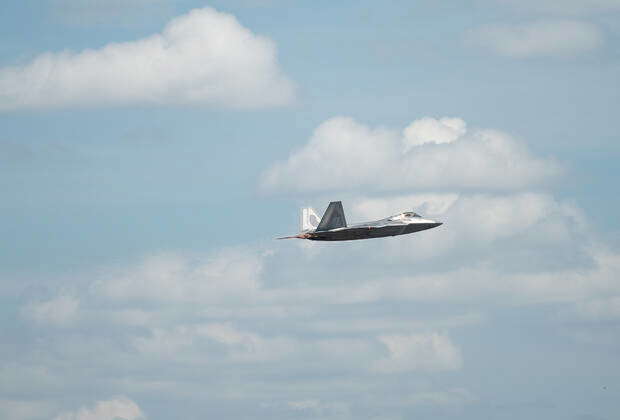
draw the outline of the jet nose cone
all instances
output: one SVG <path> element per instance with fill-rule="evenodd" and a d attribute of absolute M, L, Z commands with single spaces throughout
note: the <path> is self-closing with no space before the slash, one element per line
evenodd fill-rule
<path fill-rule="evenodd" d="M 432 227 L 437 227 L 443 225 L 443 223 L 441 222 L 434 222 Z"/>

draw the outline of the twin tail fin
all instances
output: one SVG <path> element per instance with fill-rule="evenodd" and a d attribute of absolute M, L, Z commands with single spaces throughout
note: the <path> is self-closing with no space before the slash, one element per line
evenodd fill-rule
<path fill-rule="evenodd" d="M 316 229 L 316 231 L 325 231 L 333 229 L 345 227 L 347 226 L 343 208 L 341 201 L 330 202 L 330 203 L 321 220 Z"/>

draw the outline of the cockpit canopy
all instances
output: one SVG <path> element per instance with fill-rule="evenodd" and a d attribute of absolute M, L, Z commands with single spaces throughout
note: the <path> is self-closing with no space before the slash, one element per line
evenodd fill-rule
<path fill-rule="evenodd" d="M 397 215 L 392 216 L 388 219 L 391 220 L 400 220 L 412 218 L 417 217 L 415 218 L 419 218 L 422 217 L 418 214 L 414 212 L 404 212 Z"/>

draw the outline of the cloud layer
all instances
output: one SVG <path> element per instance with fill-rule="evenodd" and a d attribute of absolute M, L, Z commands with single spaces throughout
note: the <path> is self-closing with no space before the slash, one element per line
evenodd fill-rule
<path fill-rule="evenodd" d="M 231 15 L 205 8 L 194 10 L 169 22 L 162 32 L 136 41 L 109 44 L 101 48 L 74 53 L 69 51 L 41 54 L 26 65 L 0 68 L 0 111 L 28 108 L 43 108 L 137 104 L 156 105 L 192 105 L 249 108 L 284 105 L 291 102 L 294 96 L 292 83 L 282 75 L 277 63 L 275 46 L 271 40 L 254 34 L 242 25 Z"/>
<path fill-rule="evenodd" d="M 502 56 L 516 58 L 541 57 L 545 56 L 558 57 L 568 57 L 577 55 L 597 49 L 603 44 L 603 35 L 597 26 L 593 24 L 579 21 L 565 20 L 543 20 L 518 24 L 492 24 L 480 26 L 469 33 L 466 40 L 469 44 L 483 48 Z"/>
<path fill-rule="evenodd" d="M 276 163 L 263 174 L 260 187 L 266 191 L 326 191 L 356 189 L 361 187 L 373 190 L 388 190 L 448 188 L 517 189 L 540 183 L 559 173 L 559 167 L 555 162 L 537 158 L 531 155 L 525 146 L 505 133 L 493 130 L 467 130 L 465 122 L 457 118 L 424 118 L 413 122 L 405 128 L 402 134 L 382 128 L 370 128 L 350 118 L 336 117 L 326 121 L 317 128 L 308 143 L 283 162 Z"/>
<path fill-rule="evenodd" d="M 206 255 L 163 254 L 81 275 L 73 288 L 70 278 L 60 282 L 57 297 L 22 303 L 23 328 L 33 336 L 13 362 L 0 365 L 5 384 L 0 391 L 43 395 L 59 386 L 76 401 L 53 413 L 65 412 L 56 419 L 142 418 L 142 409 L 126 398 L 107 399 L 91 406 L 93 388 L 104 397 L 118 392 L 152 402 L 144 406 L 152 418 L 163 418 L 152 403 L 165 395 L 167 404 L 186 404 L 190 412 L 254 413 L 266 418 L 301 418 L 314 413 L 336 419 L 367 418 L 368 402 L 356 395 L 377 394 L 383 419 L 410 410 L 460 409 L 478 403 L 478 390 L 464 388 L 462 376 L 481 352 L 492 361 L 500 343 L 480 342 L 477 334 L 505 308 L 522 307 L 519 317 L 553 305 L 561 305 L 574 321 L 617 320 L 620 286 L 616 280 L 620 265 L 619 254 L 595 245 L 584 215 L 575 206 L 543 193 L 511 192 L 500 194 L 429 193 L 417 195 L 353 197 L 346 204 L 353 218 L 370 218 L 411 205 L 447 222 L 448 227 L 405 237 L 340 244 L 319 244 L 300 241 L 281 241 L 220 250 Z M 51 409 L 42 401 L 8 401 L 13 412 L 32 412 L 35 419 Z M 536 323 L 550 323 L 549 318 L 539 314 Z M 475 331 L 473 345 L 464 331 Z M 493 339 L 504 330 L 495 328 Z M 80 391 L 86 379 L 88 392 Z"/>
<path fill-rule="evenodd" d="M 439 228 L 404 237 L 330 244 L 309 241 L 270 241 L 191 254 L 167 252 L 45 283 L 45 289 L 31 286 L 33 298 L 23 298 L 16 320 L 27 333 L 15 362 L 2 364 L 0 372 L 18 398 L 10 402 L 13 411 L 61 413 L 69 419 L 109 412 L 97 405 L 75 411 L 73 407 L 90 406 L 96 388 L 99 400 L 119 393 L 140 399 L 139 413 L 128 403 L 126 416 L 140 415 L 142 406 L 153 419 L 167 414 L 156 411 L 164 394 L 164 405 L 210 417 L 308 418 L 309 416 L 343 420 L 477 410 L 489 397 L 471 383 L 470 371 L 506 369 L 505 358 L 524 360 L 509 353 L 524 350 L 506 342 L 506 335 L 521 334 L 526 316 L 536 320 L 534 328 L 556 334 L 559 316 L 584 325 L 571 331 L 575 339 L 601 343 L 588 324 L 601 319 L 612 322 L 618 318 L 620 255 L 599 243 L 589 227 L 587 216 L 574 204 L 544 191 L 540 184 L 559 172 L 554 160 L 540 159 L 507 133 L 469 128 L 461 118 L 423 118 L 408 124 L 402 131 L 367 127 L 348 118 L 335 118 L 321 125 L 308 144 L 287 161 L 270 169 L 280 176 L 273 179 L 293 178 L 291 184 L 274 184 L 276 191 L 316 180 L 300 169 L 309 165 L 318 169 L 312 176 L 322 178 L 313 186 L 321 195 L 336 187 L 347 194 L 344 205 L 351 222 L 384 217 L 410 208 L 445 223 Z M 60 385 L 71 400 L 46 406 L 46 393 Z M 557 346 L 534 347 L 536 361 L 558 358 Z M 345 191 L 351 187 L 378 185 L 361 196 Z M 394 190 L 427 184 L 428 190 L 419 194 Z M 329 201 L 318 196 L 306 195 L 319 210 Z M 501 318 L 514 311 L 519 322 L 513 328 Z M 26 391 L 36 397 L 29 402 L 17 399 Z M 375 395 L 381 406 L 358 396 Z M 426 184 L 416 184 L 418 179 L 410 174 L 423 174 Z M 431 159 L 439 169 L 423 162 Z"/>

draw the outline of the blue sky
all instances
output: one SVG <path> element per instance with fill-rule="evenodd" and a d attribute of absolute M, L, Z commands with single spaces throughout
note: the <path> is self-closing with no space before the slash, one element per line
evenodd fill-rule
<path fill-rule="evenodd" d="M 620 105 L 618 0 L 416 2 L 294 2 L 278 0 L 186 1 L 160 0 L 28 0 L 0 5 L 0 23 L 5 30 L 0 46 L 0 230 L 5 244 L 0 255 L 0 296 L 3 304 L 0 417 L 11 419 L 129 419 L 279 418 L 350 419 L 466 418 L 608 420 L 618 412 L 618 365 L 620 305 L 619 202 L 616 183 L 620 153 L 615 119 Z M 404 237 L 338 244 L 274 241 L 274 237 L 296 233 L 300 206 L 313 206 L 320 212 L 333 200 L 342 199 L 349 222 L 377 218 L 410 209 L 445 222 L 441 228 Z"/>

